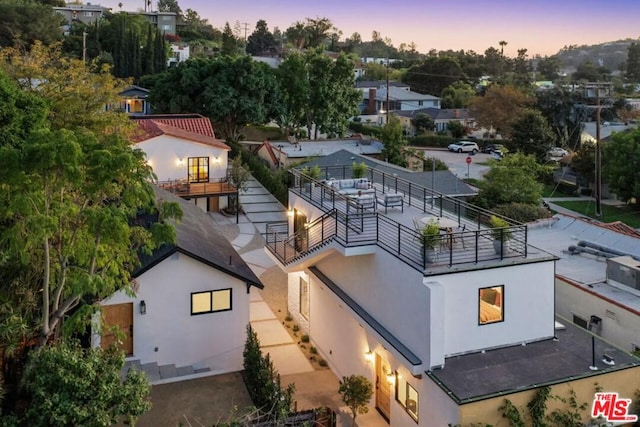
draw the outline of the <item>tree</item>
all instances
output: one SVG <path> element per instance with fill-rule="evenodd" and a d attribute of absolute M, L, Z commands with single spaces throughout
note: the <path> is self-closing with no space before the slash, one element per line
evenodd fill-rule
<path fill-rule="evenodd" d="M 532 109 L 525 109 L 522 113 L 514 122 L 512 126 L 511 139 L 511 149 L 522 153 L 526 155 L 533 155 L 541 163 L 546 160 L 548 150 L 556 145 L 554 136 L 544 117 L 538 110 Z"/>
<path fill-rule="evenodd" d="M 571 77 L 574 82 L 584 81 L 591 82 L 597 82 L 602 80 L 606 80 L 612 72 L 603 66 L 597 66 L 590 61 L 587 61 L 577 66 L 576 70 Z"/>
<path fill-rule="evenodd" d="M 101 348 L 83 349 L 77 343 L 62 343 L 55 346 L 43 348 L 30 354 L 24 377 L 24 384 L 31 398 L 27 411 L 22 422 L 31 426 L 80 426 L 108 426 L 124 421 L 128 424 L 134 424 L 138 417 L 150 409 L 151 405 L 149 398 L 150 386 L 143 371 L 134 370 L 129 372 L 125 380 L 121 382 L 120 373 L 125 361 L 123 351 L 112 348 L 103 351 Z"/>
<path fill-rule="evenodd" d="M 308 35 L 304 23 L 297 21 L 290 27 L 285 30 L 285 36 L 288 43 L 294 48 L 300 50 L 306 46 Z"/>
<path fill-rule="evenodd" d="M 339 381 L 339 389 L 338 391 L 343 401 L 350 409 L 352 413 L 352 425 L 355 426 L 355 421 L 358 414 L 364 414 L 368 412 L 368 404 L 373 395 L 373 387 L 371 383 L 366 377 L 359 375 L 351 375 L 347 377 L 343 377 L 341 381 Z"/>
<path fill-rule="evenodd" d="M 62 57 L 59 45 L 46 46 L 36 41 L 30 52 L 25 53 L 13 48 L 7 48 L 0 51 L 0 66 L 23 90 L 45 99 L 50 110 L 48 118 L 53 129 L 76 129 L 81 127 L 98 133 L 130 129 L 131 125 L 127 117 L 112 110 L 105 111 L 106 105 L 119 105 L 120 99 L 118 92 L 124 87 L 124 82 L 117 80 L 110 74 L 108 66 L 86 66 L 81 60 Z"/>
<path fill-rule="evenodd" d="M 230 142 L 237 142 L 241 136 L 241 130 L 248 124 L 262 124 L 275 117 L 277 97 L 275 92 L 278 88 L 273 70 L 266 64 L 254 61 L 248 56 L 238 57 L 223 56 L 212 59 L 199 59 L 186 61 L 160 75 L 150 93 L 149 99 L 157 113 L 198 113 L 209 117 L 220 136 Z"/>
<path fill-rule="evenodd" d="M 182 17 L 182 11 L 179 5 L 177 0 L 158 0 L 157 4 L 157 8 L 159 12 L 171 12 L 175 13 L 178 18 Z"/>
<path fill-rule="evenodd" d="M 512 86 L 498 86 L 494 85 L 489 87 L 483 96 L 477 96 L 472 99 L 469 106 L 471 114 L 479 125 L 488 129 L 495 129 L 508 139 L 511 135 L 511 128 L 514 121 L 518 119 L 524 109 L 533 104 L 533 98 Z"/>
<path fill-rule="evenodd" d="M 488 209 L 501 205 L 519 203 L 539 205 L 541 197 L 542 186 L 536 179 L 549 169 L 539 165 L 534 157 L 518 153 L 505 156 L 500 162 L 492 163 L 490 169 L 485 175 L 479 192 L 474 201 L 478 205 Z"/>
<path fill-rule="evenodd" d="M 539 75 L 538 80 L 549 80 L 554 81 L 558 79 L 561 66 L 561 61 L 555 56 L 548 57 L 546 56 L 539 60 L 537 64 L 537 71 Z"/>
<path fill-rule="evenodd" d="M 580 146 L 582 128 L 582 124 L 587 118 L 588 111 L 581 94 L 576 91 L 564 88 L 559 86 L 551 90 L 539 91 L 536 94 L 536 107 L 543 115 L 546 119 L 554 135 L 554 138 L 558 145 L 575 148 Z"/>
<path fill-rule="evenodd" d="M 223 55 L 227 55 L 232 56 L 238 54 L 238 42 L 228 22 L 226 22 L 223 30 L 222 37 L 222 46 L 220 52 Z"/>
<path fill-rule="evenodd" d="M 421 64 L 410 67 L 404 76 L 403 81 L 411 86 L 412 90 L 425 94 L 438 95 L 447 87 L 458 81 L 466 78 L 462 71 L 460 64 L 456 58 L 448 56 L 429 57 Z"/>
<path fill-rule="evenodd" d="M 384 145 L 382 150 L 382 154 L 385 160 L 390 163 L 405 167 L 407 164 L 404 153 L 404 149 L 406 145 L 406 140 L 404 136 L 403 127 L 398 117 L 391 115 L 389 118 L 389 122 L 382 126 L 380 138 Z"/>
<path fill-rule="evenodd" d="M 500 47 L 501 47 L 501 51 L 500 52 L 501 56 L 504 56 L 504 47 L 509 43 L 507 42 L 503 40 L 502 39 L 499 43 Z"/>
<path fill-rule="evenodd" d="M 441 108 L 452 109 L 466 108 L 475 94 L 475 90 L 469 83 L 462 81 L 457 81 L 443 89 L 441 95 Z"/>
<path fill-rule="evenodd" d="M 458 139 L 464 137 L 467 131 L 463 124 L 459 121 L 449 121 L 447 124 L 447 129 L 451 134 L 452 137 Z"/>
<path fill-rule="evenodd" d="M 634 82 L 640 82 L 640 44 L 636 42 L 632 42 L 627 49 L 627 60 L 625 77 L 627 81 Z"/>
<path fill-rule="evenodd" d="M 329 37 L 330 31 L 335 28 L 331 20 L 325 17 L 320 18 L 306 18 L 305 30 L 307 34 L 306 40 L 307 40 L 305 47 L 308 48 L 314 48 L 322 46 Z"/>
<path fill-rule="evenodd" d="M 256 25 L 254 32 L 248 37 L 247 46 L 247 53 L 255 56 L 273 53 L 276 49 L 276 43 L 273 34 L 268 29 L 267 23 L 263 20 L 259 20 Z"/>
<path fill-rule="evenodd" d="M 301 127 L 306 124 L 306 118 L 307 106 L 311 96 L 311 90 L 306 58 L 303 54 L 293 52 L 287 56 L 276 71 L 276 77 L 279 83 L 281 98 L 281 109 L 276 117 L 276 122 L 288 138 L 291 134 L 298 135 Z"/>
<path fill-rule="evenodd" d="M 412 123 L 416 130 L 417 134 L 421 134 L 427 132 L 433 132 L 435 127 L 435 123 L 433 119 L 427 114 L 423 113 L 419 113 L 412 119 Z"/>
<path fill-rule="evenodd" d="M 15 47 L 19 49 L 27 50 L 37 41 L 47 45 L 59 40 L 63 37 L 60 29 L 63 20 L 62 16 L 54 12 L 50 6 L 39 4 L 35 2 L 2 1 L 0 4 L 0 47 Z"/>
<path fill-rule="evenodd" d="M 636 129 L 629 132 L 617 133 L 612 136 L 612 141 L 603 146 L 603 175 L 609 187 L 617 196 L 623 200 L 635 200 L 636 206 L 640 198 L 640 130 Z"/>

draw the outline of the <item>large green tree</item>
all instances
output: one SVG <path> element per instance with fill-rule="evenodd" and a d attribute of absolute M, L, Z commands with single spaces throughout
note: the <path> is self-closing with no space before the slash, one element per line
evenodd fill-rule
<path fill-rule="evenodd" d="M 469 83 L 462 81 L 457 81 L 443 89 L 441 95 L 441 108 L 451 109 L 466 108 L 475 94 L 475 90 Z"/>
<path fill-rule="evenodd" d="M 604 145 L 603 164 L 603 176 L 609 187 L 617 196 L 623 200 L 635 200 L 636 206 L 640 200 L 640 130 L 636 129 L 630 132 L 620 133 L 615 134 L 611 137 L 612 141 Z"/>
<path fill-rule="evenodd" d="M 30 396 L 30 403 L 21 423 L 31 426 L 109 426 L 122 422 L 133 425 L 139 416 L 146 412 L 151 406 L 149 399 L 150 386 L 143 372 L 134 370 L 129 373 L 123 382 L 120 378 L 120 372 L 124 365 L 124 355 L 121 350 L 84 349 L 73 343 L 62 343 L 55 346 L 41 349 L 30 354 L 24 377 L 24 385 Z"/>
<path fill-rule="evenodd" d="M 39 41 L 45 44 L 49 44 L 62 38 L 62 33 L 60 29 L 63 19 L 61 15 L 54 12 L 51 6 L 29 1 L 9 0 L 4 0 L 0 2 L 0 47 L 15 47 L 27 50 L 35 41 Z"/>
<path fill-rule="evenodd" d="M 627 56 L 626 71 L 625 76 L 628 81 L 637 83 L 640 82 L 640 43 L 634 42 L 629 45 L 627 49 Z"/>
<path fill-rule="evenodd" d="M 407 163 L 404 150 L 407 143 L 404 134 L 404 130 L 399 118 L 390 114 L 388 123 L 383 126 L 381 130 L 380 138 L 384 145 L 382 152 L 384 159 L 390 163 L 405 167 L 407 166 Z"/>
<path fill-rule="evenodd" d="M 555 145 L 555 141 L 554 136 L 544 116 L 537 109 L 525 109 L 522 113 L 514 122 L 512 126 L 510 147 L 512 151 L 518 151 L 526 155 L 533 155 L 541 163 L 545 161 L 547 151 Z"/>
<path fill-rule="evenodd" d="M 444 56 L 428 56 L 423 63 L 409 68 L 403 77 L 403 81 L 411 86 L 412 90 L 425 94 L 437 96 L 447 87 L 458 81 L 466 78 L 457 59 L 451 56 L 446 55 Z"/>
<path fill-rule="evenodd" d="M 524 110 L 533 104 L 534 100 L 530 95 L 512 86 L 504 86 L 492 85 L 487 90 L 483 96 L 476 96 L 470 102 L 469 108 L 471 115 L 480 126 L 489 129 L 493 129 L 500 133 L 508 139 L 511 135 L 512 125 L 520 116 Z"/>
<path fill-rule="evenodd" d="M 269 54 L 275 52 L 277 47 L 274 36 L 269 30 L 266 21 L 260 19 L 256 24 L 254 32 L 248 37 L 246 50 L 248 54 L 256 56 Z"/>
<path fill-rule="evenodd" d="M 212 59 L 199 59 L 186 61 L 160 75 L 155 82 L 149 98 L 157 113 L 200 113 L 211 119 L 218 134 L 227 141 L 237 142 L 241 136 L 241 131 L 247 124 L 262 124 L 273 118 L 276 112 L 277 88 L 274 72 L 269 66 L 261 62 L 254 61 L 248 56 L 223 56 Z"/>

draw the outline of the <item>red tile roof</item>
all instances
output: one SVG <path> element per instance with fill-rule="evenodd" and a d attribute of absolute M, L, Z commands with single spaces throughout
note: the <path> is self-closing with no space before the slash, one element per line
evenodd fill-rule
<path fill-rule="evenodd" d="M 605 223 L 600 221 L 579 216 L 576 215 L 564 214 L 566 216 L 570 216 L 584 222 L 601 227 L 602 228 L 628 236 L 638 238 L 640 238 L 640 231 L 620 221 L 617 221 L 609 223 Z"/>
<path fill-rule="evenodd" d="M 132 139 L 136 143 L 144 141 L 162 135 L 168 135 L 183 139 L 208 145 L 230 151 L 230 147 L 221 140 L 216 138 L 209 118 L 198 115 L 159 115 L 155 117 L 151 116 L 132 117 L 136 122 L 138 127 Z"/>

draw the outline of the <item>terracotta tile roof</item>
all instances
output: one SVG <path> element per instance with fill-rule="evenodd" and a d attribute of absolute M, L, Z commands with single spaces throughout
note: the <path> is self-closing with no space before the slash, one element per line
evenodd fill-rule
<path fill-rule="evenodd" d="M 599 221 L 586 218 L 579 216 L 570 215 L 564 214 L 567 216 L 571 216 L 579 220 L 611 231 L 628 236 L 636 238 L 640 238 L 640 231 L 620 221 L 610 222 L 612 223 L 604 223 Z"/>
<path fill-rule="evenodd" d="M 136 143 L 144 141 L 164 134 L 191 141 L 208 145 L 230 151 L 230 147 L 221 140 L 216 138 L 210 120 L 206 117 L 198 115 L 162 115 L 152 116 L 131 117 L 136 121 L 138 128 L 132 139 Z"/>
<path fill-rule="evenodd" d="M 270 157 L 274 165 L 279 165 L 279 161 L 274 152 L 274 149 L 272 145 L 267 141 L 266 140 L 263 144 L 263 147 L 264 145 L 266 151 Z"/>

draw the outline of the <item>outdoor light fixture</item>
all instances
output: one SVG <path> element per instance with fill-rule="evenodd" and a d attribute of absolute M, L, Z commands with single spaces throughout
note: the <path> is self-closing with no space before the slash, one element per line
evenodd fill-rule
<path fill-rule="evenodd" d="M 139 303 L 140 314 L 145 316 L 147 307 L 146 306 L 146 302 L 143 300 Z"/>
<path fill-rule="evenodd" d="M 386 375 L 386 377 L 388 384 L 393 385 L 395 382 L 395 374 L 392 372 L 388 372 Z"/>
<path fill-rule="evenodd" d="M 365 354 L 365 360 L 370 363 L 373 362 L 374 356 L 372 351 L 367 351 Z"/>
<path fill-rule="evenodd" d="M 178 166 L 182 165 L 184 162 L 183 158 L 177 158 L 176 162 Z"/>

